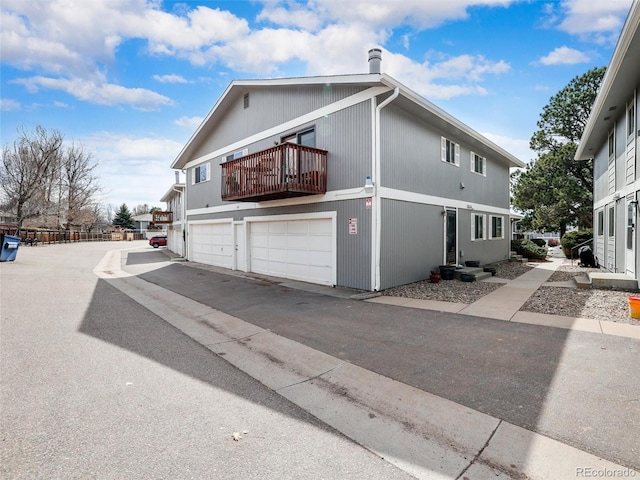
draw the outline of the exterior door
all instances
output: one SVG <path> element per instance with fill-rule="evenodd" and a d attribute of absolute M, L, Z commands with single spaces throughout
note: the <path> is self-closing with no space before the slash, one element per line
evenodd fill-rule
<path fill-rule="evenodd" d="M 457 264 L 457 217 L 456 210 L 447 210 L 446 213 L 445 232 L 446 238 L 446 264 Z"/>
<path fill-rule="evenodd" d="M 636 210 L 637 206 L 637 202 L 633 200 L 633 196 L 629 196 L 626 203 L 627 207 L 626 239 L 626 253 L 625 258 L 626 274 L 635 277 L 635 242 L 636 244 L 635 236 Z"/>
<path fill-rule="evenodd" d="M 239 222 L 234 224 L 235 260 L 235 269 L 242 271 L 247 271 L 246 266 L 245 231 L 245 226 L 244 222 Z"/>

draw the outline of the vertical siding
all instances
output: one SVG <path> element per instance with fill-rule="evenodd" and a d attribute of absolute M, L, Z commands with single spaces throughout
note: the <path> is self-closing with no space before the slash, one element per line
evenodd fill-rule
<path fill-rule="evenodd" d="M 213 214 L 190 216 L 190 221 L 229 218 L 240 221 L 247 217 L 271 215 L 300 214 L 314 212 L 337 212 L 337 285 L 356 289 L 371 290 L 371 210 L 365 208 L 365 199 L 339 201 L 281 207 L 263 208 Z M 348 229 L 349 218 L 357 218 L 358 230 L 357 235 L 350 235 Z"/>
<path fill-rule="evenodd" d="M 380 266 L 381 270 L 381 289 L 419 281 L 429 277 L 431 270 L 442 264 L 444 248 L 444 222 L 441 207 L 383 199 L 381 207 L 382 221 L 381 252 Z"/>
<path fill-rule="evenodd" d="M 472 148 L 450 134 L 439 130 L 423 120 L 410 114 L 391 103 L 381 112 L 381 183 L 387 187 L 470 202 L 475 202 L 509 209 L 509 169 L 493 160 L 490 154 L 476 147 Z M 441 135 L 460 145 L 460 162 L 458 167 L 441 161 Z M 485 157 L 487 163 L 485 176 L 471 172 L 470 151 Z M 465 189 L 460 189 L 461 182 L 465 185 Z"/>
<path fill-rule="evenodd" d="M 309 86 L 290 86 L 252 87 L 237 96 L 234 102 L 224 113 L 224 119 L 218 122 L 211 132 L 194 153 L 194 159 L 267 129 L 278 125 L 347 97 L 365 89 L 363 86 L 341 86 L 311 85 Z M 249 107 L 245 109 L 243 101 L 243 93 L 249 93 Z"/>
<path fill-rule="evenodd" d="M 458 250 L 465 252 L 459 259 L 461 263 L 471 260 L 479 260 L 482 265 L 493 263 L 500 261 L 507 260 L 510 249 L 509 218 L 507 215 L 503 215 L 503 239 L 489 239 L 491 226 L 490 219 L 492 215 L 497 216 L 501 216 L 481 211 L 476 210 L 458 209 Z M 472 224 L 472 214 L 476 214 L 483 215 L 487 226 L 486 233 L 486 239 L 474 241 L 471 240 Z"/>

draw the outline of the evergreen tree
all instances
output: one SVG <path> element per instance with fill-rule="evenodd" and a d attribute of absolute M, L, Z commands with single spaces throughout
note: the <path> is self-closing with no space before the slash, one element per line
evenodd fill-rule
<path fill-rule="evenodd" d="M 120 227 L 124 229 L 133 229 L 134 225 L 133 217 L 126 204 L 123 203 L 117 211 L 113 220 L 113 225 Z"/>
<path fill-rule="evenodd" d="M 530 146 L 539 156 L 524 169 L 514 172 L 511 177 L 512 183 L 512 205 L 524 214 L 522 225 L 526 228 L 542 231 L 559 231 L 562 237 L 569 225 L 584 228 L 592 227 L 593 160 L 575 161 L 574 157 L 578 143 L 582 135 L 587 122 L 601 82 L 605 72 L 605 67 L 592 69 L 584 74 L 576 77 L 563 89 L 550 99 L 549 105 L 545 106 L 537 124 L 539 128 L 531 138 Z"/>

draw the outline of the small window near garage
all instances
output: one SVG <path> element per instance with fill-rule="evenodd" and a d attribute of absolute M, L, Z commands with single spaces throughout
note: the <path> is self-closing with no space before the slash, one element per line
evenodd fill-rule
<path fill-rule="evenodd" d="M 485 236 L 485 216 L 478 214 L 472 214 L 471 219 L 472 223 L 471 227 L 472 231 L 471 240 L 476 241 L 484 240 Z"/>
<path fill-rule="evenodd" d="M 608 215 L 608 236 L 610 237 L 614 237 L 615 235 L 615 209 L 613 206 L 609 208 Z"/>
<path fill-rule="evenodd" d="M 471 151 L 470 157 L 471 155 L 471 171 L 481 175 L 486 176 L 486 158 L 479 155 Z"/>
<path fill-rule="evenodd" d="M 250 108 L 249 107 L 249 93 L 245 93 L 243 99 L 243 105 L 244 109 Z"/>
<path fill-rule="evenodd" d="M 597 235 L 600 236 L 604 235 L 604 213 L 602 210 L 598 212 L 597 217 Z"/>
<path fill-rule="evenodd" d="M 194 168 L 192 183 L 195 184 L 201 183 L 210 180 L 210 165 L 211 164 L 207 163 Z"/>
<path fill-rule="evenodd" d="M 441 137 L 441 161 L 454 165 L 459 166 L 460 149 L 459 145 L 444 137 Z"/>
<path fill-rule="evenodd" d="M 490 239 L 500 239 L 504 238 L 503 229 L 503 217 L 499 216 L 491 216 L 491 234 Z"/>

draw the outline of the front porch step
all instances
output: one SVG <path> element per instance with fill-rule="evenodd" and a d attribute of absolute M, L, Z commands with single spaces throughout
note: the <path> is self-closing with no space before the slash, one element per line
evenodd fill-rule
<path fill-rule="evenodd" d="M 586 275 L 580 275 L 573 278 L 576 284 L 577 288 L 584 289 L 589 289 L 593 286 L 592 285 L 590 278 Z"/>
<path fill-rule="evenodd" d="M 482 267 L 463 267 L 455 269 L 454 278 L 457 280 L 461 280 L 461 274 L 468 274 L 473 275 L 476 281 L 484 279 L 492 276 L 491 272 L 484 272 Z"/>
<path fill-rule="evenodd" d="M 518 254 L 514 251 L 511 251 L 509 261 L 515 262 L 526 263 L 528 262 L 528 258 L 523 257 L 523 256 Z"/>
<path fill-rule="evenodd" d="M 591 288 L 600 289 L 611 289 L 635 291 L 638 291 L 638 281 L 630 276 L 622 273 L 598 272 L 588 272 L 587 275 L 591 283 Z"/>

